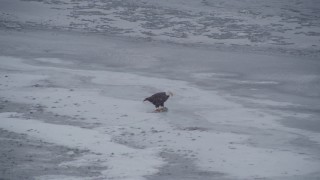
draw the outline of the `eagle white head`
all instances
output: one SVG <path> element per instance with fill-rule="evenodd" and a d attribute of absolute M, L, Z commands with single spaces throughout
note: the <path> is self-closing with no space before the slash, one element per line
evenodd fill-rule
<path fill-rule="evenodd" d="M 167 91 L 166 94 L 168 96 L 173 96 L 173 93 L 171 91 Z"/>

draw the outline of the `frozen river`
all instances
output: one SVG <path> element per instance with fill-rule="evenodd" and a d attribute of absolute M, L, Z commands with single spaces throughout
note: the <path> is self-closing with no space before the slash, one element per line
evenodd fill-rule
<path fill-rule="evenodd" d="M 63 1 L 55 0 L 33 1 L 2 0 L 0 10 L 0 179 L 66 179 L 187 180 L 241 180 L 250 179 L 295 180 L 306 179 L 315 180 L 320 178 L 320 63 L 319 59 L 320 33 L 320 2 L 309 0 L 256 2 L 252 0 L 234 1 L 205 0 L 201 1 L 175 0 L 153 1 L 139 0 L 101 1 Z M 165 113 L 151 113 L 154 108 L 151 104 L 141 102 L 146 97 L 161 91 L 171 91 L 175 94 L 165 104 L 170 110 Z"/>

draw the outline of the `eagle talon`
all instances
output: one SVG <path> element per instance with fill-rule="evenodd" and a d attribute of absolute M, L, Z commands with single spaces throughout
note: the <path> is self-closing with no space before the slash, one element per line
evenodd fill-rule
<path fill-rule="evenodd" d="M 167 108 L 165 107 L 160 107 L 156 109 L 155 108 L 155 112 L 163 112 L 167 111 Z"/>

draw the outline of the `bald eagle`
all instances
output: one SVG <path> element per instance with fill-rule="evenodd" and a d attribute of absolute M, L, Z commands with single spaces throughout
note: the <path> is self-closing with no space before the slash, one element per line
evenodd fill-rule
<path fill-rule="evenodd" d="M 168 100 L 167 99 L 171 96 L 173 96 L 173 93 L 171 92 L 160 92 L 155 94 L 154 94 L 151 96 L 144 99 L 144 103 L 146 101 L 148 101 L 155 105 L 156 109 L 155 111 L 162 111 L 164 108 L 164 102 Z"/>

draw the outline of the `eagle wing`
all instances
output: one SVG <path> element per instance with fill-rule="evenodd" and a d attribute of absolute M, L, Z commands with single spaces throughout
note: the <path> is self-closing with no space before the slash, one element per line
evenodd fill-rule
<path fill-rule="evenodd" d="M 168 98 L 168 97 L 165 92 L 160 92 L 158 93 L 157 93 L 147 98 L 146 99 L 152 103 L 157 106 L 163 105 L 163 104 Z"/>

